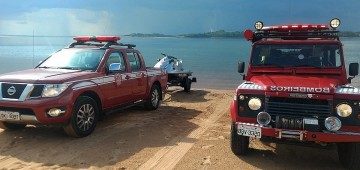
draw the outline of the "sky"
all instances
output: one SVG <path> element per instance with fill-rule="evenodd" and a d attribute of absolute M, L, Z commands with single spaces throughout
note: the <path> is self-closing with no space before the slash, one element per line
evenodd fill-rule
<path fill-rule="evenodd" d="M 175 35 L 191 33 L 200 33 L 220 30 L 231 31 L 242 31 L 246 29 L 252 29 L 255 22 L 260 20 L 266 25 L 293 24 L 328 24 L 332 18 L 338 18 L 342 21 L 339 30 L 344 31 L 360 31 L 360 0 L 348 0 L 344 1 L 334 0 L 241 0 L 130 0 L 0 0 L 0 35 L 27 35 L 56 36 L 97 35 L 124 35 L 134 33 L 158 33 L 170 35 Z"/>

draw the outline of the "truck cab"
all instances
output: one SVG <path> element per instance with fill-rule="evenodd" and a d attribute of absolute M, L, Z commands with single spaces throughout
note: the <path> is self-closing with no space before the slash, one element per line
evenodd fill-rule
<path fill-rule="evenodd" d="M 249 142 L 249 137 L 258 138 L 263 141 L 315 145 L 323 145 L 337 144 L 340 162 L 346 167 L 352 169 L 358 169 L 360 160 L 358 156 L 360 152 L 360 89 L 351 86 L 351 79 L 358 75 L 359 63 L 350 63 L 348 75 L 346 68 L 343 47 L 336 29 L 340 24 L 340 19 L 332 19 L 330 25 L 324 24 L 295 24 L 264 27 L 262 22 L 255 22 L 256 31 L 248 30 L 244 31 L 244 37 L 252 43 L 251 55 L 245 75 L 245 62 L 239 62 L 238 72 L 242 74 L 245 81 L 239 85 L 235 92 L 234 99 L 231 104 L 231 115 L 232 119 L 231 130 L 231 147 L 233 152 L 238 155 L 244 155 L 248 152 Z"/>

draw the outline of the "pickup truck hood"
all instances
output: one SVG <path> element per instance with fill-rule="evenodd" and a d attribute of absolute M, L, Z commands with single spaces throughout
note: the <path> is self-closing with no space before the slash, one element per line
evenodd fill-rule
<path fill-rule="evenodd" d="M 317 93 L 334 94 L 336 87 L 338 87 L 340 82 L 336 79 L 324 77 L 316 77 L 306 76 L 298 77 L 300 76 L 268 75 L 264 75 L 260 76 L 256 76 L 252 77 L 250 81 L 262 87 L 267 91 L 287 92 L 294 93 Z"/>
<path fill-rule="evenodd" d="M 0 82 L 24 83 L 62 83 L 68 81 L 76 77 L 83 76 L 88 77 L 86 76 L 95 72 L 89 72 L 77 70 L 55 69 L 28 69 L 30 70 L 25 70 L 14 72 L 12 72 L 0 75 Z"/>

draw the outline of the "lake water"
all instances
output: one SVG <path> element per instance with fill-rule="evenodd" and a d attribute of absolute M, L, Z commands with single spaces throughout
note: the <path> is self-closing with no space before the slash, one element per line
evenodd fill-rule
<path fill-rule="evenodd" d="M 136 44 L 138 49 L 143 55 L 147 66 L 154 66 L 158 58 L 162 57 L 160 53 L 164 53 L 183 59 L 184 68 L 193 71 L 193 75 L 197 78 L 198 82 L 193 84 L 193 87 L 198 88 L 227 89 L 235 89 L 242 81 L 241 77 L 237 72 L 237 62 L 241 60 L 247 61 L 250 53 L 251 42 L 241 39 L 215 39 L 181 38 L 144 38 L 122 37 L 121 42 L 126 43 Z M 0 37 L 0 73 L 14 71 L 31 68 L 35 66 L 42 60 L 54 52 L 68 45 L 72 42 L 72 37 Z M 360 48 L 360 38 L 341 38 L 344 45 L 347 66 L 351 62 L 359 62 Z"/>

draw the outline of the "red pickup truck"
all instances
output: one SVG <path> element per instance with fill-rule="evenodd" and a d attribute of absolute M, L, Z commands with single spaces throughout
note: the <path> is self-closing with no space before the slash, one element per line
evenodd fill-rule
<path fill-rule="evenodd" d="M 231 149 L 237 155 L 245 155 L 249 150 L 249 137 L 258 138 L 263 141 L 279 143 L 295 144 L 313 146 L 337 146 L 340 163 L 350 169 L 360 169 L 360 89 L 351 86 L 351 79 L 358 75 L 359 69 L 359 63 L 350 63 L 348 75 L 345 68 L 344 49 L 336 29 L 340 25 L 340 20 L 334 18 L 329 24 L 295 24 L 263 27 L 263 23 L 258 21 L 255 25 L 256 31 L 246 30 L 244 34 L 245 38 L 252 41 L 251 57 L 247 68 L 247 72 L 244 76 L 245 82 L 239 85 L 230 107 L 232 120 L 231 129 Z M 245 63 L 240 61 L 238 69 L 240 73 L 244 72 Z"/>
<path fill-rule="evenodd" d="M 116 108 L 127 107 L 134 105 L 143 104 L 148 109 L 153 110 L 158 108 L 160 101 L 163 97 L 166 89 L 167 79 L 167 75 L 166 71 L 159 69 L 146 67 L 142 55 L 138 50 L 134 49 L 135 45 L 119 43 L 120 37 L 116 36 L 87 36 L 83 37 L 74 37 L 74 42 L 66 48 L 60 50 L 43 61 L 33 69 L 26 70 L 0 75 L 0 128 L 7 130 L 18 129 L 24 128 L 28 124 L 43 124 L 50 125 L 57 124 L 61 125 L 66 133 L 71 136 L 78 137 L 83 137 L 92 133 L 96 126 L 97 122 L 102 115 Z"/>

